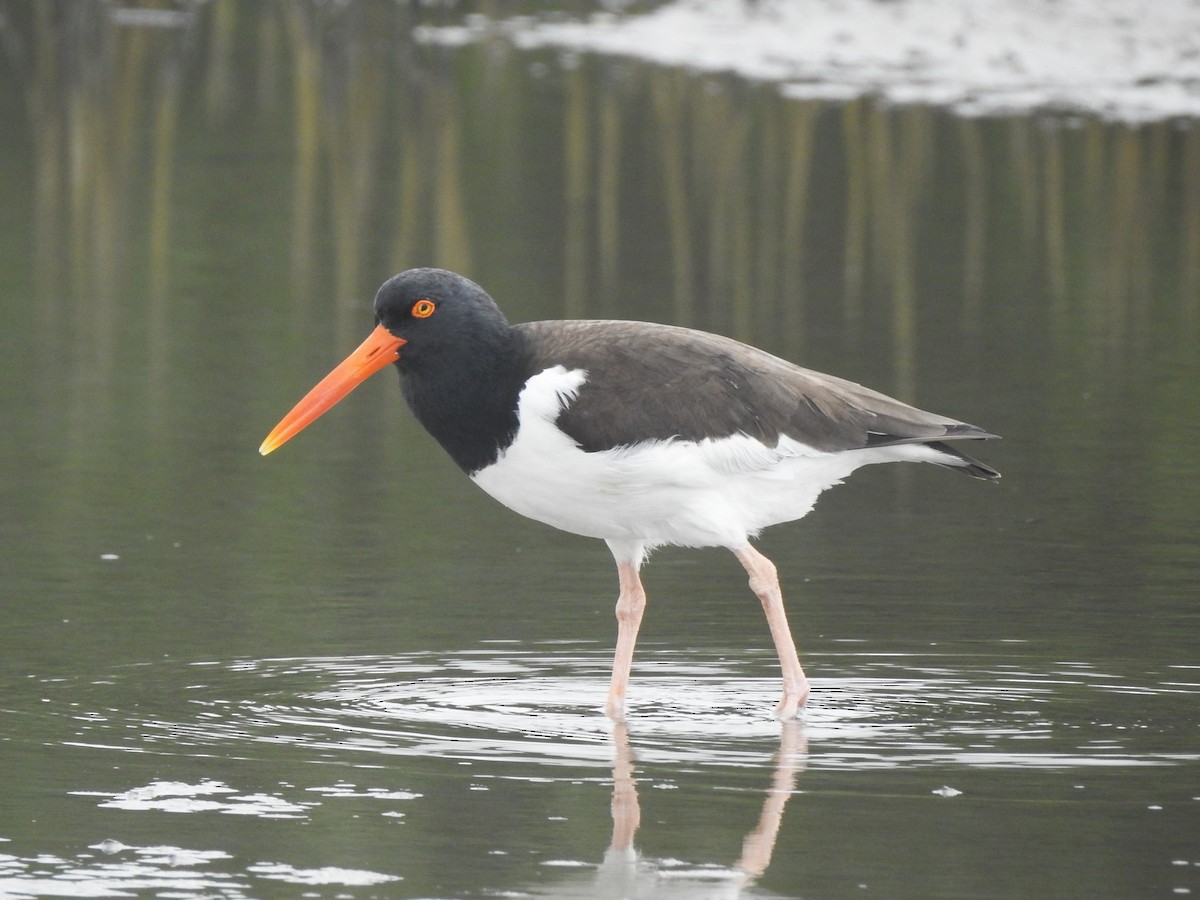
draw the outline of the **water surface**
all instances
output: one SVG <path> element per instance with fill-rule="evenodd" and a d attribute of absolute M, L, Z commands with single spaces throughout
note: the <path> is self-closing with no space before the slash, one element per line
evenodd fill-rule
<path fill-rule="evenodd" d="M 214 2 L 179 15 L 118 14 L 95 4 L 6 4 L 0 139 L 0 329 L 2 612 L 0 631 L 0 895 L 31 896 L 1157 897 L 1200 891 L 1198 580 L 1200 576 L 1200 132 L 1187 120 L 1123 126 L 1070 115 L 963 119 L 932 107 L 787 99 L 769 85 L 493 42 L 449 48 L 413 42 L 413 25 L 456 21 L 457 12 L 376 3 L 259 5 Z M 785 727 L 771 719 L 778 678 L 765 623 L 735 559 L 722 551 L 661 550 L 644 571 L 650 600 L 623 730 L 600 716 L 614 636 L 615 573 L 605 546 L 519 519 L 475 490 L 406 414 L 391 374 L 380 375 L 269 460 L 254 451 L 271 425 L 370 329 L 373 288 L 395 270 L 428 263 L 458 269 L 487 286 L 514 320 L 580 315 L 668 321 L 725 333 L 1005 435 L 978 452 L 1005 475 L 992 486 L 929 467 L 867 469 L 828 495 L 808 520 L 768 531 L 759 545 L 777 563 L 814 695 L 805 722 Z"/>

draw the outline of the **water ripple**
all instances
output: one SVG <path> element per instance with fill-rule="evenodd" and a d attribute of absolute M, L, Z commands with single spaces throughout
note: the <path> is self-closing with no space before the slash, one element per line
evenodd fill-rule
<path fill-rule="evenodd" d="M 236 755 L 261 744 L 292 745 L 310 754 L 349 756 L 430 755 L 467 761 L 487 760 L 530 766 L 529 777 L 547 778 L 547 766 L 607 768 L 611 761 L 611 725 L 601 714 L 609 663 L 608 652 L 592 646 L 540 645 L 531 650 L 500 642 L 453 654 L 154 663 L 155 682 L 180 686 L 190 716 L 147 716 L 129 728 L 132 712 L 119 712 L 119 706 L 75 711 L 75 744 L 143 752 Z M 1046 768 L 1168 765 L 1200 759 L 1200 754 L 1177 753 L 1178 708 L 1191 705 L 1200 687 L 1183 681 L 1132 681 L 1073 661 L 1038 668 L 1000 653 L 875 654 L 858 652 L 811 658 L 813 694 L 805 719 L 810 769 L 939 766 Z M 766 766 L 763 749 L 778 739 L 779 724 L 769 716 L 779 688 L 771 657 L 671 651 L 648 647 L 637 662 L 630 706 L 630 732 L 643 762 L 676 765 Z M 104 679 L 119 693 L 129 671 Z"/>

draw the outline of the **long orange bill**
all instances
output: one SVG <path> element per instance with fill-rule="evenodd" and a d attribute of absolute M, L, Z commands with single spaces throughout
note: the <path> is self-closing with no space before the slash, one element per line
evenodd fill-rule
<path fill-rule="evenodd" d="M 379 325 L 361 345 L 312 389 L 275 427 L 260 446 L 259 451 L 263 456 L 270 453 L 293 437 L 333 406 L 368 377 L 399 358 L 399 348 L 407 342 Z"/>

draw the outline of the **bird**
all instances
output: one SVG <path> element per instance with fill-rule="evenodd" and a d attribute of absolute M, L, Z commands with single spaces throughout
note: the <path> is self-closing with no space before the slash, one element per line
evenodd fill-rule
<path fill-rule="evenodd" d="M 392 364 L 398 371 L 402 395 L 415 418 L 475 484 L 512 511 L 564 531 L 605 541 L 617 565 L 616 644 L 604 711 L 614 722 L 623 722 L 634 650 L 647 598 L 639 573 L 649 553 L 660 546 L 725 547 L 739 560 L 764 611 L 782 675 L 782 694 L 773 714 L 782 721 L 800 717 L 811 692 L 788 624 L 776 566 L 751 544 L 763 528 L 805 517 L 821 493 L 864 465 L 898 461 L 929 462 L 983 480 L 998 479 L 998 471 L 958 450 L 959 442 L 997 438 L 978 426 L 921 410 L 851 381 L 802 367 L 732 338 L 678 326 L 638 321 L 562 319 L 511 324 L 485 289 L 462 275 L 436 268 L 413 268 L 384 281 L 374 299 L 374 330 L 276 425 L 259 448 L 264 456 L 286 443 L 373 374 Z"/>

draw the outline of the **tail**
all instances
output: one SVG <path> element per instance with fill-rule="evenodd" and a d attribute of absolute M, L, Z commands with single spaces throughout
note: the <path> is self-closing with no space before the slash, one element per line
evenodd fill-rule
<path fill-rule="evenodd" d="M 953 458 L 944 462 L 936 463 L 976 478 L 986 480 L 995 480 L 1001 477 L 999 472 L 959 450 L 953 445 L 945 441 L 933 441 L 925 444 L 930 448 Z M 983 433 L 978 433 L 968 436 L 972 439 L 991 439 L 999 436 Z"/>
<path fill-rule="evenodd" d="M 957 470 L 972 477 L 992 481 L 1001 477 L 999 472 L 958 450 L 955 446 L 961 441 L 999 439 L 998 435 L 987 432 L 976 426 L 950 420 L 925 426 L 919 432 L 914 427 L 907 435 L 883 432 L 867 432 L 866 447 L 885 447 L 909 444 L 916 444 L 934 450 L 941 458 L 923 460 Z"/>

